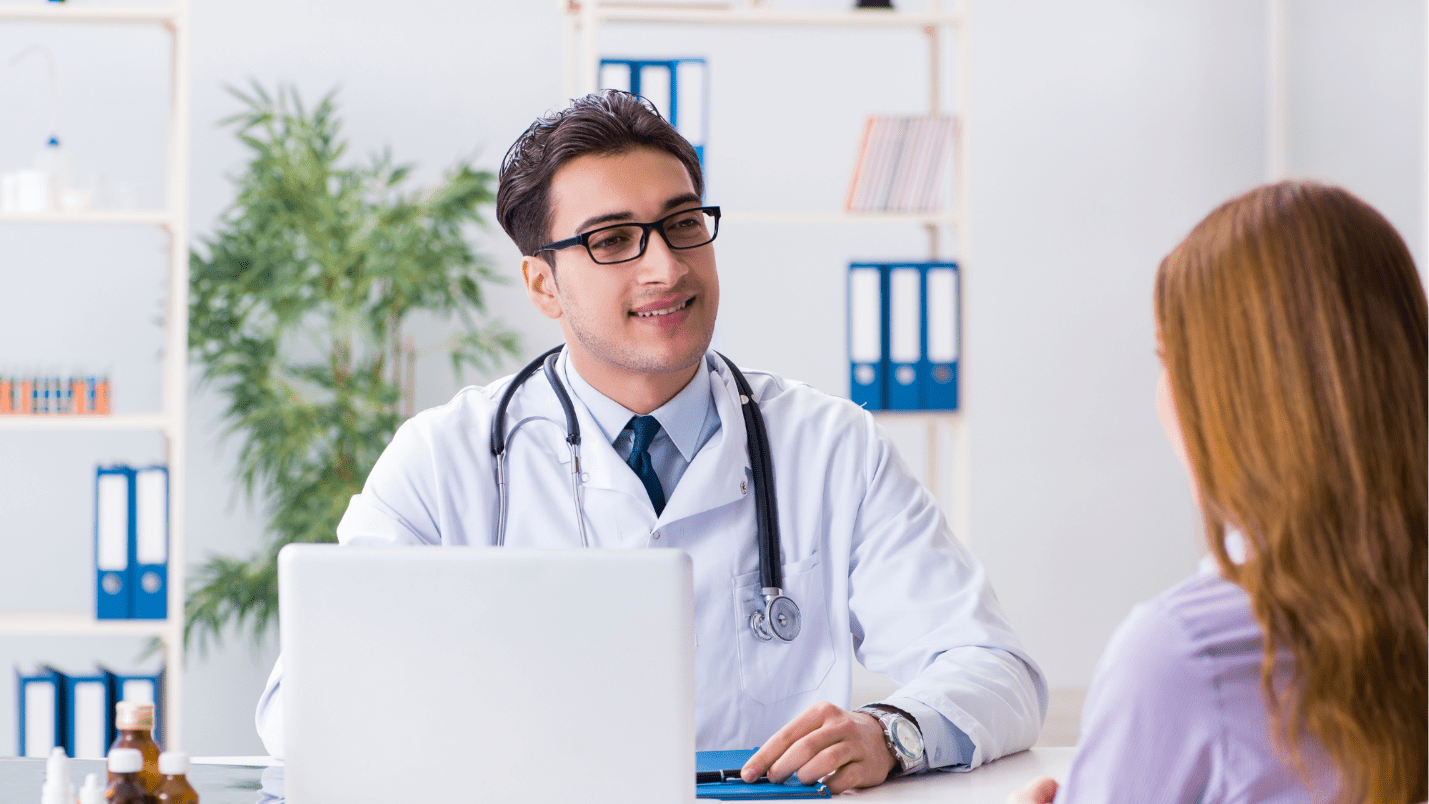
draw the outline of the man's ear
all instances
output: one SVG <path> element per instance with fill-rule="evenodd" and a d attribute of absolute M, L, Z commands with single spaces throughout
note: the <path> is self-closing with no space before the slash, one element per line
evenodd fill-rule
<path fill-rule="evenodd" d="M 521 270 L 528 295 L 532 302 L 543 314 L 552 319 L 560 319 L 563 312 L 558 296 L 553 267 L 540 257 L 528 255 L 522 257 Z"/>

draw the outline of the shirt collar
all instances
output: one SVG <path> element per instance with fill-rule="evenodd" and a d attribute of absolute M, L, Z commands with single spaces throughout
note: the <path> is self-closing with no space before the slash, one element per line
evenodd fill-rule
<path fill-rule="evenodd" d="M 701 364 L 690 382 L 674 397 L 652 413 L 687 462 L 692 461 L 699 444 L 700 435 L 712 403 L 710 377 L 702 355 Z M 562 374 L 572 393 L 587 409 L 608 441 L 613 443 L 632 417 L 638 415 L 608 397 L 589 384 L 579 373 L 569 359 L 569 349 L 561 354 Z"/>

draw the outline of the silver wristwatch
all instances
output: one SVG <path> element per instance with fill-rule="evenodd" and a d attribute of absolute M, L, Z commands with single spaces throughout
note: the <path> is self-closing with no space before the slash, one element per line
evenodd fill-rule
<path fill-rule="evenodd" d="M 877 718 L 883 729 L 887 746 L 897 762 L 898 768 L 896 775 L 906 775 L 924 770 L 928 767 L 922 735 L 917 723 L 903 713 L 877 705 L 870 705 L 856 709 Z"/>

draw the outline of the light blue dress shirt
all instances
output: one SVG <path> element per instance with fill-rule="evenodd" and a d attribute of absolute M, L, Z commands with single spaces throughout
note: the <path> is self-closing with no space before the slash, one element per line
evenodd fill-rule
<path fill-rule="evenodd" d="M 710 374 L 703 362 L 693 379 L 673 398 L 651 413 L 662 426 L 648 450 L 666 500 L 670 500 L 678 483 L 696 454 L 722 426 L 711 395 Z M 633 443 L 633 431 L 627 427 L 631 418 L 638 415 L 601 393 L 583 379 L 569 360 L 565 352 L 562 361 L 565 380 L 573 395 L 585 407 L 622 460 L 628 460 Z"/>

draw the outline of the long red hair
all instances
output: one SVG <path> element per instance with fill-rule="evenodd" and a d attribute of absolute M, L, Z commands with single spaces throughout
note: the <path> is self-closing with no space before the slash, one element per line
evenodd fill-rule
<path fill-rule="evenodd" d="M 1426 554 L 1429 444 L 1429 332 L 1424 289 L 1403 240 L 1379 212 L 1343 189 L 1306 182 L 1285 182 L 1256 189 L 1217 208 L 1162 262 L 1156 281 L 1155 308 L 1168 375 L 1204 517 L 1208 543 L 1225 576 L 1246 589 L 1266 639 L 1262 683 L 1281 747 L 1304 769 L 1297 746 L 1305 733 L 1319 740 L 1340 770 L 1342 802 L 1395 804 L 1426 799 L 1426 714 L 1429 710 L 1429 558 Z M 1277 646 L 1288 648 L 1294 662 L 1293 682 L 1273 684 Z M 1247 559 L 1238 566 L 1227 553 L 1224 538 L 1227 525 L 1242 531 Z"/>

